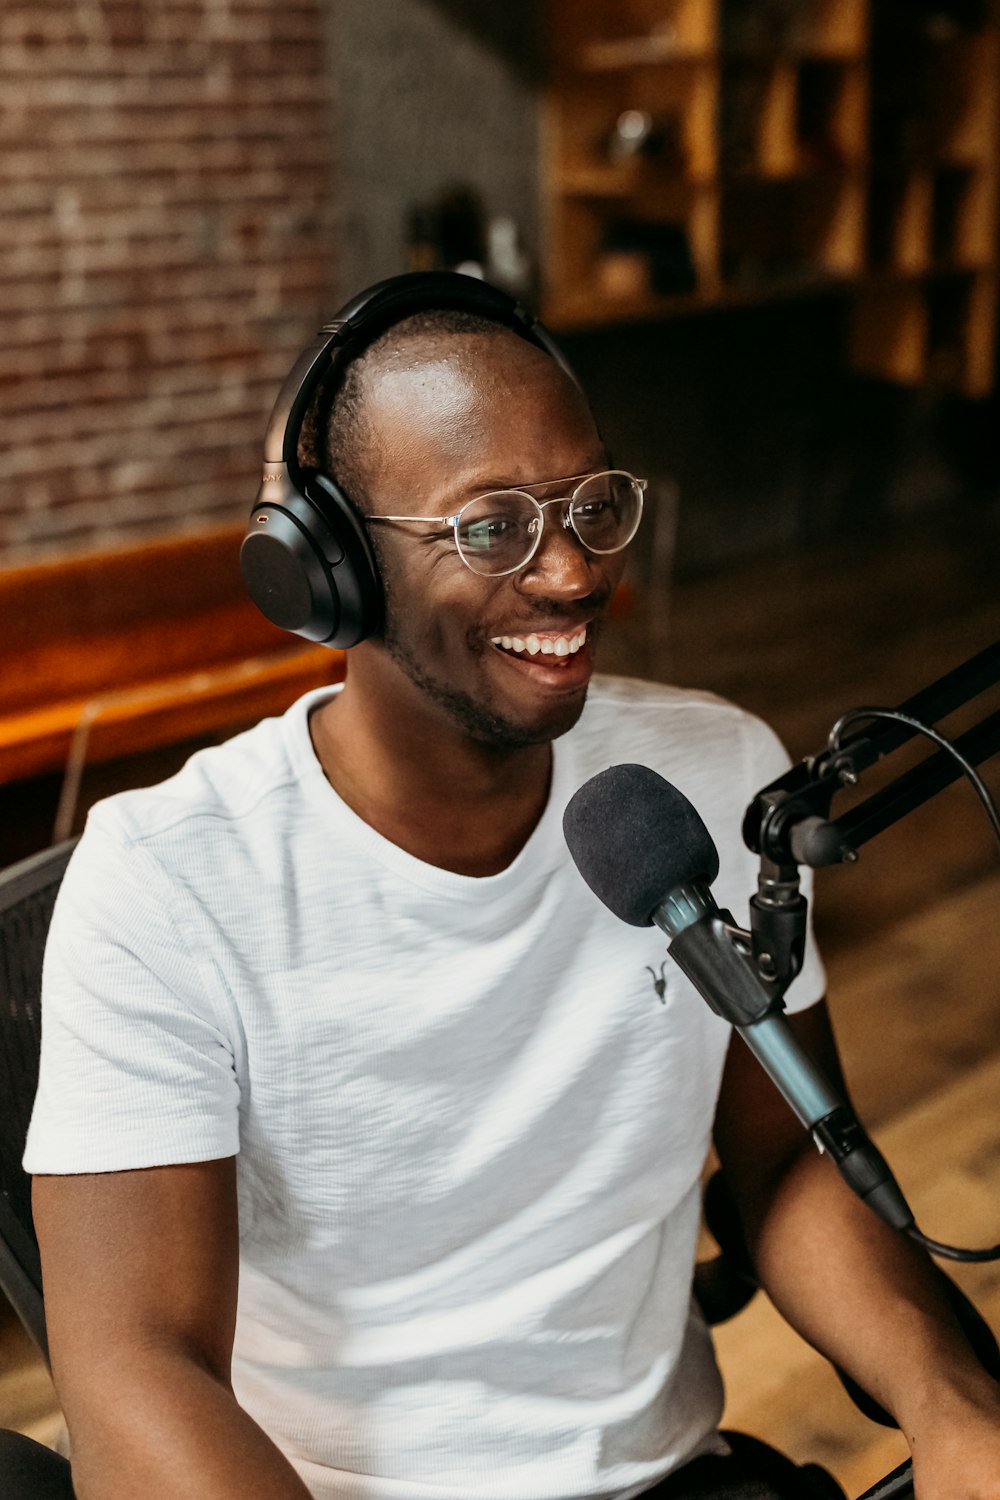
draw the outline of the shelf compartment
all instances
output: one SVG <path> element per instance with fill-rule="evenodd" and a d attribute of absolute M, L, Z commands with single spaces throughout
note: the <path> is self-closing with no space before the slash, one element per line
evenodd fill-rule
<path fill-rule="evenodd" d="M 793 66 L 782 64 L 763 67 L 756 63 L 743 60 L 727 63 L 721 75 L 718 121 L 718 155 L 720 172 L 724 174 L 764 174 L 783 175 L 795 168 L 796 73 Z"/>
<path fill-rule="evenodd" d="M 980 276 L 956 274 L 935 279 L 929 284 L 927 302 L 927 342 L 925 379 L 927 383 L 958 390 L 969 396 L 980 397 L 990 394 L 993 381 L 993 354 L 991 333 L 996 314 L 996 278 L 992 273 Z"/>
<path fill-rule="evenodd" d="M 1000 74 L 1000 53 L 997 33 L 993 28 L 979 33 L 963 33 L 937 43 L 912 27 L 901 27 L 879 35 L 871 67 L 871 96 L 874 104 L 870 136 L 875 159 L 903 167 L 931 167 L 938 161 L 961 163 L 995 161 L 998 122 L 997 107 L 997 78 Z"/>
<path fill-rule="evenodd" d="M 998 281 L 996 271 L 991 270 L 973 276 L 970 282 L 966 356 L 962 389 L 964 394 L 974 398 L 983 398 L 990 395 L 995 385 L 995 350 L 998 309 Z"/>
<path fill-rule="evenodd" d="M 715 68 L 695 66 L 668 70 L 644 68 L 593 78 L 569 80 L 551 101 L 548 117 L 554 185 L 591 178 L 604 184 L 601 191 L 630 191 L 635 183 L 681 177 L 695 181 L 709 181 L 715 174 L 714 124 L 718 93 Z M 625 127 L 645 120 L 646 135 L 630 140 Z"/>
<path fill-rule="evenodd" d="M 925 87 L 929 126 L 929 145 L 935 157 L 960 161 L 987 161 L 995 155 L 997 126 L 996 83 L 1000 61 L 995 33 L 962 37 L 928 50 L 926 61 Z"/>
<path fill-rule="evenodd" d="M 969 324 L 971 312 L 971 287 L 967 278 L 947 278 L 931 282 L 927 290 L 927 344 L 925 358 L 925 381 L 930 384 L 962 388 L 965 382 Z"/>
<path fill-rule="evenodd" d="M 720 24 L 721 45 L 724 52 L 751 56 L 822 57 L 863 57 L 867 46 L 868 33 L 867 0 L 757 0 L 752 5 L 743 0 L 722 0 Z"/>
<path fill-rule="evenodd" d="M 801 161 L 819 166 L 861 164 L 866 158 L 868 87 L 866 70 L 856 65 L 827 61 L 806 61 L 800 65 L 797 76 L 795 134 L 797 155 Z"/>
<path fill-rule="evenodd" d="M 928 309 L 923 287 L 912 281 L 866 288 L 859 292 L 853 303 L 850 329 L 851 363 L 860 372 L 903 384 L 918 384 L 924 379 L 928 326 Z"/>
<path fill-rule="evenodd" d="M 720 215 L 721 275 L 726 287 L 770 289 L 826 278 L 856 275 L 862 266 L 864 242 L 864 181 L 858 174 L 779 181 L 758 181 L 730 185 L 723 194 Z"/>
<path fill-rule="evenodd" d="M 972 167 L 942 164 L 933 173 L 929 219 L 930 233 L 930 258 L 933 266 L 942 269 L 973 269 L 988 265 L 995 252 L 996 224 L 996 203 L 995 184 L 986 172 Z"/>
<path fill-rule="evenodd" d="M 918 273 L 929 270 L 931 262 L 930 230 L 933 181 L 930 171 L 917 170 L 909 172 L 885 171 L 871 176 L 868 193 L 867 236 L 867 265 L 876 272 L 895 271 Z"/>
<path fill-rule="evenodd" d="M 612 315 L 617 307 L 654 300 L 710 296 L 717 287 L 717 199 L 713 190 L 690 188 L 618 202 L 610 214 L 605 204 L 582 199 L 565 199 L 551 228 L 553 275 L 545 300 L 548 307 L 556 306 L 556 321 L 568 318 L 557 310 L 567 299 L 559 294 L 562 288 L 573 288 L 573 301 L 590 300 Z"/>
<path fill-rule="evenodd" d="M 978 273 L 952 273 L 927 277 L 877 279 L 865 287 L 854 300 L 850 335 L 852 364 L 862 372 L 899 383 L 943 386 L 974 398 L 987 396 L 994 387 L 994 335 L 997 313 L 997 277 L 994 271 Z"/>
<path fill-rule="evenodd" d="M 587 72 L 613 71 L 637 66 L 663 64 L 690 57 L 712 57 L 717 46 L 716 0 L 575 0 L 560 0 L 552 6 L 553 20 L 552 68 L 555 74 L 567 68 Z M 573 37 L 568 56 L 560 38 Z"/>
<path fill-rule="evenodd" d="M 766 65 L 745 60 L 727 62 L 721 76 L 718 135 L 720 170 L 724 173 L 784 177 L 832 167 L 861 164 L 865 156 L 867 81 L 864 69 L 856 64 L 827 61 L 785 61 Z"/>

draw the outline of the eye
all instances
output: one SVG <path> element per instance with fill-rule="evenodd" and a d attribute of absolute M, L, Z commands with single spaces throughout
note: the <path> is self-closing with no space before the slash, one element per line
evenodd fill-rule
<path fill-rule="evenodd" d="M 514 540 L 523 534 L 521 521 L 503 513 L 498 512 L 465 521 L 459 528 L 459 534 L 463 547 L 477 551 L 493 550 Z"/>
<path fill-rule="evenodd" d="M 573 507 L 574 515 L 578 521 L 590 521 L 602 519 L 608 516 L 617 516 L 621 510 L 618 500 L 613 496 L 609 495 L 602 498 L 590 498 L 576 501 Z"/>
<path fill-rule="evenodd" d="M 627 520 L 637 505 L 636 485 L 631 476 L 616 471 L 596 476 L 582 484 L 572 507 L 572 522 L 578 529 L 587 531 L 589 535 L 611 528 L 618 530 Z"/>

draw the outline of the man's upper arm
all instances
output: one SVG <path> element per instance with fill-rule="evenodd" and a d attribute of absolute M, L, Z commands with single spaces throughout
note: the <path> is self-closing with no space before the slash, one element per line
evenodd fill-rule
<path fill-rule="evenodd" d="M 108 813 L 92 815 L 62 883 L 48 938 L 42 988 L 42 1038 L 38 1088 L 25 1151 L 25 1169 L 33 1174 L 115 1173 L 233 1156 L 239 1148 L 237 1053 L 242 1036 L 214 964 L 206 959 L 198 928 L 198 911 L 183 887 L 147 849 L 124 838 Z"/>
<path fill-rule="evenodd" d="M 224 1159 L 131 1171 L 35 1178 L 33 1193 L 34 1215 L 41 1249 L 46 1318 L 55 1379 L 70 1424 L 98 1414 L 126 1393 L 130 1369 L 149 1353 L 188 1357 L 223 1383 L 228 1383 L 235 1322 L 238 1275 L 238 1228 L 234 1157 Z"/>

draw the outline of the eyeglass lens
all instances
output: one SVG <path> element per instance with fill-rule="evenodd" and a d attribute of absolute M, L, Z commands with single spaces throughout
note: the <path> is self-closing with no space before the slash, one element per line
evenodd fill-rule
<path fill-rule="evenodd" d="M 528 561 L 537 547 L 544 514 L 530 496 L 520 491 L 500 491 L 479 497 L 463 507 L 456 528 L 457 546 L 472 571 L 493 576 L 513 571 Z M 597 554 L 618 551 L 632 539 L 641 517 L 642 490 L 638 481 L 622 470 L 590 476 L 577 487 L 568 508 L 570 523 L 580 543 Z"/>

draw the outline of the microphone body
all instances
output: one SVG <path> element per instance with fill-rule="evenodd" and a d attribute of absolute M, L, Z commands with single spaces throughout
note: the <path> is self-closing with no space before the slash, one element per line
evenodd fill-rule
<path fill-rule="evenodd" d="M 716 903 L 708 886 L 718 871 L 718 854 L 703 821 L 683 794 L 647 767 L 625 765 L 610 768 L 581 787 L 567 806 L 563 827 L 570 851 L 586 883 L 616 915 L 636 926 L 657 925 L 667 937 L 670 955 L 714 1012 L 735 1027 L 821 1151 L 827 1152 L 852 1190 L 893 1228 L 906 1230 L 914 1218 L 889 1168 L 845 1100 L 800 1045 L 783 1014 L 783 1000 L 765 987 L 754 965 L 747 937 Z M 666 835 L 665 844 L 656 844 L 657 832 Z"/>

